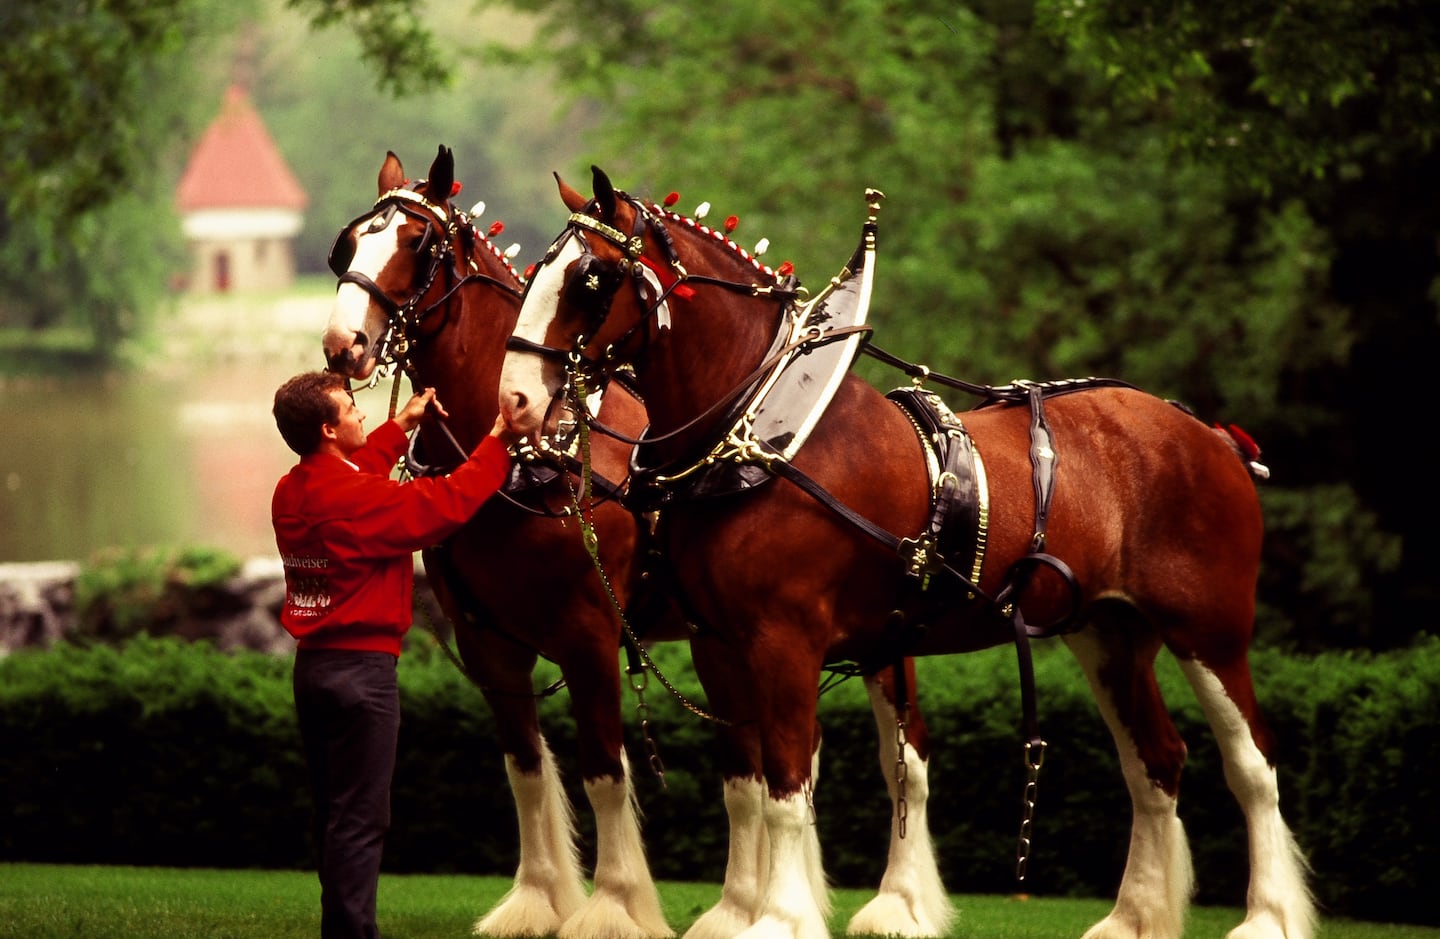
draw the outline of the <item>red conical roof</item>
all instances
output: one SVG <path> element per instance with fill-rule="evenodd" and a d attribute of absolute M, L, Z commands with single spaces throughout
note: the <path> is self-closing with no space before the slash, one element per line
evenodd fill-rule
<path fill-rule="evenodd" d="M 264 208 L 303 209 L 308 201 L 305 193 L 284 160 L 243 88 L 230 86 L 220 113 L 203 134 L 192 153 L 176 191 L 176 204 L 182 212 L 220 208 Z"/>

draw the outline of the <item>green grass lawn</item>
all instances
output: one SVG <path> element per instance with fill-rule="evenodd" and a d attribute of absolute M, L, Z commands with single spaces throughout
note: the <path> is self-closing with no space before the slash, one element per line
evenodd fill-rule
<path fill-rule="evenodd" d="M 0 936 L 39 939 L 313 939 L 318 933 L 318 887 L 313 873 L 303 872 L 0 864 Z M 472 923 L 511 886 L 508 878 L 471 876 L 384 875 L 380 882 L 379 923 L 386 939 L 465 939 Z M 956 895 L 957 924 L 951 935 L 957 939 L 1074 939 L 1109 909 L 1108 901 Z M 719 897 L 718 884 L 661 883 L 661 898 L 670 924 L 680 933 Z M 1440 939 L 1440 928 L 1323 920 L 1320 939 Z M 1189 937 L 1220 937 L 1242 920 L 1240 910 L 1201 906 L 1191 911 Z M 842 935 L 849 916 L 871 896 L 867 890 L 837 890 L 833 897 L 832 933 Z"/>

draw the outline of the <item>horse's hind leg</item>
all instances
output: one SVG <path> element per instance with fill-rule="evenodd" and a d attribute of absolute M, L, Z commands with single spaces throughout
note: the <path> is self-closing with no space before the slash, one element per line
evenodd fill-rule
<path fill-rule="evenodd" d="M 1178 786 L 1186 748 L 1166 710 L 1153 673 L 1153 662 L 1160 646 L 1152 631 L 1113 629 L 1113 624 L 1093 625 L 1065 639 L 1083 669 L 1102 716 L 1113 737 L 1132 804 L 1132 826 L 1127 861 L 1112 913 L 1085 932 L 1084 939 L 1177 939 L 1182 935 L 1186 908 L 1193 892 L 1193 872 L 1187 840 L 1177 812 Z"/>
<path fill-rule="evenodd" d="M 927 820 L 929 743 L 927 730 L 915 702 L 913 661 L 906 660 L 910 704 L 903 755 L 899 748 L 895 692 L 891 669 L 865 679 L 878 731 L 880 767 L 892 802 L 890 844 L 887 865 L 876 897 L 851 918 L 846 932 L 851 935 L 873 934 L 930 937 L 947 934 L 954 912 L 939 873 Z M 904 805 L 899 804 L 897 761 L 903 759 Z"/>
<path fill-rule="evenodd" d="M 1260 721 L 1248 665 L 1243 658 L 1224 668 L 1211 669 L 1191 658 L 1179 662 L 1195 692 L 1220 747 L 1227 784 L 1238 801 L 1246 819 L 1249 836 L 1250 875 L 1246 920 L 1229 934 L 1229 939 L 1311 939 L 1315 925 L 1314 903 L 1306 882 L 1306 863 L 1280 812 L 1276 771 L 1266 752 L 1269 748 L 1268 735 Z"/>

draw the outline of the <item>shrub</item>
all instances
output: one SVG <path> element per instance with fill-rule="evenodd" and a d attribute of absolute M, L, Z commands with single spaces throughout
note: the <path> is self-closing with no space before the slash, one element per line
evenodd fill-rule
<path fill-rule="evenodd" d="M 251 652 L 221 653 L 209 644 L 143 637 L 123 644 L 22 651 L 0 661 L 0 799 L 11 815 L 0 831 L 0 860 L 283 868 L 310 865 L 309 802 L 291 698 L 289 659 Z M 1282 809 L 1315 868 L 1315 891 L 1328 913 L 1395 922 L 1440 923 L 1423 885 L 1432 847 L 1440 838 L 1436 784 L 1424 770 L 1437 750 L 1435 714 L 1440 711 L 1440 640 L 1428 639 L 1403 652 L 1296 657 L 1265 649 L 1251 658 L 1261 704 L 1277 740 Z M 494 717 L 481 696 L 424 634 L 414 635 L 400 668 L 403 715 L 386 870 L 511 874 L 518 857 L 516 829 Z M 917 688 L 933 744 L 929 817 L 947 887 L 958 892 L 1012 893 L 1023 774 L 1014 650 L 1002 649 L 921 661 Z M 1129 806 L 1112 744 L 1074 661 L 1054 642 L 1035 647 L 1040 726 L 1050 745 L 1040 779 L 1027 893 L 1110 897 L 1118 884 L 1128 840 Z M 713 882 L 724 876 L 727 830 L 714 754 L 721 729 L 697 718 L 654 680 L 647 685 L 648 739 L 635 718 L 637 695 L 628 691 L 622 701 L 638 800 L 646 815 L 647 846 L 656 877 Z M 824 736 L 815 805 L 827 872 L 837 886 L 875 887 L 883 870 L 890 812 L 872 718 L 859 680 L 828 691 L 819 707 Z M 1190 749 L 1180 807 L 1195 858 L 1201 903 L 1242 904 L 1248 870 L 1243 820 L 1225 785 L 1216 745 L 1176 665 L 1162 656 L 1159 681 Z M 564 692 L 534 702 L 577 811 L 585 859 L 593 864 L 594 828 L 576 768 L 576 724 Z M 706 705 L 683 645 L 664 645 L 651 652 L 668 680 L 697 705 Z M 647 767 L 652 741 L 664 767 L 664 786 Z M 536 689 L 557 677 L 543 662 Z"/>
<path fill-rule="evenodd" d="M 146 631 L 156 634 L 168 632 L 193 612 L 204 612 L 213 588 L 239 573 L 240 561 L 222 550 L 202 547 L 172 548 L 115 548 L 98 553 L 80 571 L 75 582 L 77 617 L 75 635 L 106 641 L 127 639 Z"/>

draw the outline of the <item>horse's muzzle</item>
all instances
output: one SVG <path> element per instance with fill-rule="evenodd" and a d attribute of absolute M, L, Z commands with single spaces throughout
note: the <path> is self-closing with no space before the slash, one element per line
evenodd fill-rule
<path fill-rule="evenodd" d="M 326 357 L 329 370 L 355 378 L 365 377 L 359 374 L 364 365 L 368 344 L 363 334 L 356 334 L 354 340 L 350 345 L 337 348 L 332 351 L 327 351 Z"/>

